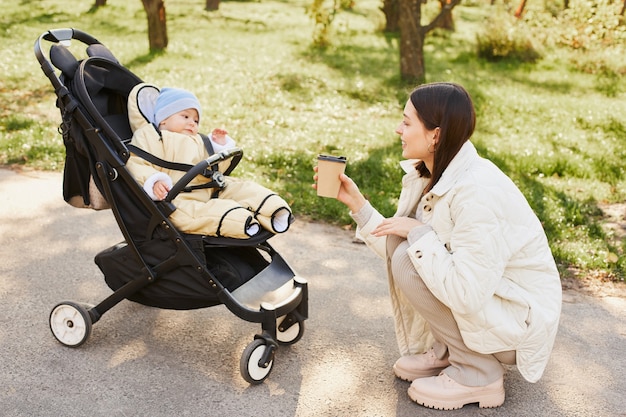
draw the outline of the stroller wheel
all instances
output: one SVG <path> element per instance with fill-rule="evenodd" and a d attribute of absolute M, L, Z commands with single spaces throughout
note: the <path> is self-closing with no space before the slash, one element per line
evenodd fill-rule
<path fill-rule="evenodd" d="M 250 384 L 261 384 L 269 375 L 273 366 L 274 346 L 270 345 L 263 339 L 259 338 L 250 343 L 245 349 L 240 360 L 240 369 L 242 377 Z M 264 357 L 269 356 L 268 359 Z"/>
<path fill-rule="evenodd" d="M 87 308 L 82 305 L 72 302 L 63 302 L 54 307 L 51 312 L 49 320 L 51 330 L 55 338 L 64 345 L 70 347 L 77 347 L 83 344 L 89 338 L 92 328 L 92 321 Z"/>
<path fill-rule="evenodd" d="M 290 345 L 295 343 L 300 340 L 303 335 L 304 331 L 304 321 L 296 321 L 292 315 L 288 313 L 288 315 L 277 318 L 277 342 L 281 345 Z"/>

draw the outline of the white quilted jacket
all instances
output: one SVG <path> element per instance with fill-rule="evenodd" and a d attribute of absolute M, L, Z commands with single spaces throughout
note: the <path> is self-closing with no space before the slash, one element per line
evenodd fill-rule
<path fill-rule="evenodd" d="M 562 294 L 560 278 L 542 226 L 522 194 L 510 179 L 491 162 L 479 156 L 473 144 L 468 141 L 452 161 L 435 187 L 421 199 L 419 198 L 428 180 L 420 178 L 414 167 L 416 160 L 400 163 L 407 173 L 404 177 L 396 216 L 406 216 L 420 204 L 423 210 L 423 220 L 434 229 L 411 244 L 408 253 L 417 271 L 433 294 L 453 312 L 466 345 L 474 351 L 486 354 L 515 349 L 518 369 L 525 379 L 534 383 L 540 378 L 547 364 L 558 328 Z M 433 340 L 425 320 L 414 311 L 389 276 L 389 282 L 400 354 L 419 353 L 429 348 Z M 382 221 L 383 216 L 375 210 L 368 221 L 358 227 L 358 235 L 381 257 L 385 258 L 385 238 L 376 238 L 369 233 Z"/>

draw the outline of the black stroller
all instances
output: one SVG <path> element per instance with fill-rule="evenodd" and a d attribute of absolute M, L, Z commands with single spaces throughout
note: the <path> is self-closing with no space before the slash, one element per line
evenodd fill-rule
<path fill-rule="evenodd" d="M 35 55 L 54 88 L 62 118 L 60 129 L 66 149 L 63 188 L 64 200 L 75 206 L 96 209 L 111 208 L 125 241 L 100 252 L 95 259 L 113 293 L 95 306 L 73 302 L 62 302 L 52 309 L 49 320 L 53 336 L 65 346 L 78 347 L 89 338 L 93 326 L 104 313 L 125 299 L 158 308 L 184 310 L 208 307 L 223 304 L 242 320 L 261 324 L 262 330 L 244 350 L 240 362 L 241 376 L 252 385 L 263 382 L 270 374 L 277 346 L 295 344 L 304 334 L 304 322 L 308 317 L 307 281 L 297 276 L 286 262 L 268 243 L 272 232 L 261 232 L 247 240 L 186 234 L 177 230 L 168 218 L 175 208 L 171 202 L 179 193 L 189 191 L 188 183 L 198 175 L 206 175 L 218 187 L 241 159 L 242 149 L 234 148 L 215 154 L 194 166 L 175 184 L 164 201 L 153 202 L 124 166 L 129 157 L 129 142 L 132 136 L 127 110 L 129 91 L 143 81 L 119 63 L 111 52 L 91 35 L 75 29 L 65 28 L 47 31 L 35 43 Z M 69 47 L 72 40 L 80 41 L 86 48 L 86 57 L 79 60 Z M 222 173 L 217 170 L 217 163 L 230 160 L 230 167 Z"/>

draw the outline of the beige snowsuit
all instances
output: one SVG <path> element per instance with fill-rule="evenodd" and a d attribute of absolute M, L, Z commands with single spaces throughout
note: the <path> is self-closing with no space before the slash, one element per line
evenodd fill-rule
<path fill-rule="evenodd" d="M 272 191 L 254 182 L 226 176 L 226 186 L 219 194 L 219 198 L 211 198 L 214 188 L 197 189 L 191 192 L 182 192 L 172 202 L 177 208 L 169 217 L 180 231 L 187 233 L 229 237 L 242 239 L 249 238 L 251 226 L 257 223 L 262 227 L 275 233 L 282 233 L 288 229 L 291 210 L 286 201 Z M 191 136 L 167 131 L 158 132 L 155 127 L 145 119 L 139 110 L 136 98 L 137 90 L 143 86 L 140 84 L 130 93 L 128 106 L 131 125 L 134 132 L 131 144 L 165 161 L 195 165 L 210 156 L 200 135 Z M 130 172 L 149 194 L 155 181 L 169 177 L 175 184 L 186 172 L 169 169 L 155 165 L 132 153 L 126 165 Z M 212 180 L 200 175 L 189 182 L 190 186 L 207 183 Z M 226 165 L 230 162 L 224 161 Z"/>

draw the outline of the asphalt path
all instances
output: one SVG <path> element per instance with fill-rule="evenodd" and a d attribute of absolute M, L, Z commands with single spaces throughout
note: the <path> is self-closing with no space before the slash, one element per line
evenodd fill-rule
<path fill-rule="evenodd" d="M 506 402 L 498 409 L 479 409 L 475 403 L 454 411 L 430 410 L 411 402 L 406 392 L 410 384 L 394 378 L 391 368 L 398 355 L 393 329 L 383 262 L 362 244 L 352 243 L 353 233 L 334 226 L 297 220 L 288 233 L 274 237 L 271 242 L 298 274 L 309 281 L 309 318 L 303 338 L 292 346 L 279 348 L 270 377 L 261 385 L 248 385 L 239 374 L 239 357 L 261 326 L 242 321 L 223 306 L 187 311 L 160 310 L 124 300 L 95 323 L 90 339 L 79 348 L 67 348 L 54 340 L 47 321 L 52 308 L 61 301 L 97 303 L 111 293 L 93 259 L 97 253 L 123 239 L 111 212 L 72 208 L 61 197 L 62 178 L 59 173 L 0 171 L 0 416 L 108 416 L 212 416 L 298 416 L 368 417 L 409 416 L 626 416 L 626 296 L 616 295 L 600 297 L 565 289 L 560 328 L 551 360 L 542 379 L 534 385 L 525 381 L 513 367 L 505 375 Z"/>

